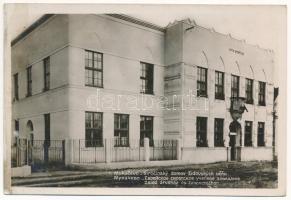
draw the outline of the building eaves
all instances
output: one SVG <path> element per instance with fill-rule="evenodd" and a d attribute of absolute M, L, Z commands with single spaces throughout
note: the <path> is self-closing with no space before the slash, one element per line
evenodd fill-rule
<path fill-rule="evenodd" d="M 39 26 L 45 22 L 53 16 L 55 15 L 53 14 L 46 14 L 44 15 L 32 24 L 27 28 L 20 34 L 14 39 L 12 40 L 11 45 L 12 46 L 14 45 L 19 41 L 30 33 L 34 30 Z"/>
<path fill-rule="evenodd" d="M 153 24 L 149 22 L 147 22 L 143 20 L 138 19 L 127 15 L 121 14 L 106 14 L 106 15 L 119 19 L 132 23 L 149 28 L 157 31 L 164 32 L 167 30 L 163 27 Z"/>

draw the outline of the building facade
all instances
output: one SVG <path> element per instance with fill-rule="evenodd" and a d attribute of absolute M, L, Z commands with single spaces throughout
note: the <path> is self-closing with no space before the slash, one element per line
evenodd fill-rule
<path fill-rule="evenodd" d="M 181 159 L 199 163 L 229 160 L 229 145 L 234 134 L 234 145 L 239 148 L 239 155 L 234 158 L 241 160 L 272 160 L 272 153 L 273 71 L 274 67 L 273 52 L 247 44 L 243 41 L 218 33 L 213 29 L 206 29 L 189 20 L 176 21 L 164 28 L 128 16 L 115 14 L 97 15 L 45 15 L 12 42 L 12 112 L 14 129 L 13 138 L 20 137 L 32 140 L 65 140 L 83 139 L 87 148 L 102 146 L 102 139 L 114 139 L 114 145 L 128 147 L 132 145 L 132 141 L 138 141 L 146 137 L 150 139 L 150 146 L 154 145 L 154 140 L 180 140 L 182 148 Z M 229 127 L 233 120 L 229 111 L 231 104 L 231 97 L 245 97 L 247 110 L 238 121 L 240 130 L 233 134 Z"/>

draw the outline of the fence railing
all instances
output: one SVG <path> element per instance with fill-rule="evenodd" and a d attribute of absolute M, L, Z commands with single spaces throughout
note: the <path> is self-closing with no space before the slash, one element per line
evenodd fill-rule
<path fill-rule="evenodd" d="M 39 140 L 17 139 L 17 144 L 11 148 L 11 159 L 12 167 L 17 167 L 25 165 L 31 165 L 33 170 L 36 170 L 45 166 L 52 166 L 63 165 L 67 163 L 100 163 L 119 162 L 140 161 L 173 160 L 178 159 L 178 151 L 177 140 L 150 140 L 147 138 L 143 140 L 126 140 L 127 142 L 121 141 L 115 137 L 111 139 L 85 140 Z"/>
<path fill-rule="evenodd" d="M 58 164 L 64 164 L 65 160 L 65 140 L 31 140 L 20 138 L 18 138 L 15 145 L 11 149 L 11 167 L 20 167 L 26 165 L 31 165 L 33 169 L 42 167 L 43 165 Z"/>
<path fill-rule="evenodd" d="M 143 140 L 126 140 L 129 142 L 121 144 L 119 139 L 113 138 L 114 139 L 87 140 L 72 140 L 72 163 L 94 163 L 117 162 L 140 161 L 147 160 L 146 155 L 148 151 L 148 159 L 153 161 L 158 160 L 177 160 L 177 140 L 155 140 L 148 142 L 148 146 L 145 145 Z"/>

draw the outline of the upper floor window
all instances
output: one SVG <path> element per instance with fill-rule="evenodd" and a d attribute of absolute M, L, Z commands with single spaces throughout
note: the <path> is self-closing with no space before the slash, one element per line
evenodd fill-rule
<path fill-rule="evenodd" d="M 103 54 L 96 52 L 86 50 L 85 53 L 85 84 L 86 86 L 97 87 L 103 87 Z"/>
<path fill-rule="evenodd" d="M 207 118 L 205 117 L 197 117 L 196 128 L 196 146 L 199 147 L 206 147 L 208 146 L 207 141 Z"/>
<path fill-rule="evenodd" d="M 44 72 L 44 91 L 46 91 L 50 89 L 50 57 L 48 57 L 43 60 Z"/>
<path fill-rule="evenodd" d="M 231 97 L 239 97 L 239 76 L 232 75 L 231 78 Z"/>
<path fill-rule="evenodd" d="M 265 90 L 266 84 L 265 82 L 261 82 L 260 80 L 259 85 L 259 103 L 258 101 L 259 105 L 265 106 L 266 105 L 265 100 Z"/>
<path fill-rule="evenodd" d="M 17 73 L 15 74 L 14 75 L 14 96 L 15 100 L 18 100 L 19 98 L 19 92 L 18 77 L 18 73 Z"/>
<path fill-rule="evenodd" d="M 142 147 L 143 145 L 143 139 L 145 138 L 149 138 L 150 146 L 153 146 L 153 117 L 151 116 L 141 116 L 140 119 L 140 139 Z"/>
<path fill-rule="evenodd" d="M 114 142 L 115 146 L 129 146 L 129 115 L 127 114 L 114 114 L 114 137 L 115 141 Z"/>
<path fill-rule="evenodd" d="M 215 99 L 219 99 L 224 100 L 224 74 L 223 72 L 215 71 Z"/>
<path fill-rule="evenodd" d="M 103 125 L 102 127 L 103 121 L 103 117 L 102 113 L 96 112 L 85 112 L 85 124 L 86 128 L 85 139 L 85 143 L 86 147 L 98 147 L 103 146 Z"/>
<path fill-rule="evenodd" d="M 258 122 L 258 133 L 257 138 L 258 136 L 257 141 L 257 146 L 265 146 L 265 132 L 264 134 L 265 130 L 264 131 L 265 127 L 265 123 L 263 122 Z"/>
<path fill-rule="evenodd" d="M 245 121 L 245 130 L 244 145 L 247 146 L 252 146 L 252 122 L 250 121 Z"/>
<path fill-rule="evenodd" d="M 207 70 L 206 68 L 198 67 L 197 68 L 197 96 L 207 97 Z"/>
<path fill-rule="evenodd" d="M 27 68 L 27 96 L 31 96 L 32 94 L 32 72 L 31 71 L 32 67 L 31 66 Z"/>
<path fill-rule="evenodd" d="M 225 119 L 215 118 L 214 125 L 214 146 L 218 146 L 220 147 L 224 146 L 223 134 L 224 120 Z"/>
<path fill-rule="evenodd" d="M 141 84 L 141 93 L 148 94 L 153 94 L 153 82 L 154 70 L 154 66 L 151 64 L 141 62 L 141 74 L 140 78 Z"/>
<path fill-rule="evenodd" d="M 253 104 L 253 80 L 251 79 L 246 79 L 246 103 L 251 104 Z"/>

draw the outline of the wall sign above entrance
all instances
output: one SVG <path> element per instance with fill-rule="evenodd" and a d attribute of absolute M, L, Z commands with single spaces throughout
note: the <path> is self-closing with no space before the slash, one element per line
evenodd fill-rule
<path fill-rule="evenodd" d="M 238 50 L 237 50 L 230 48 L 229 47 L 229 51 L 230 51 L 236 54 L 244 55 L 244 53 Z"/>

